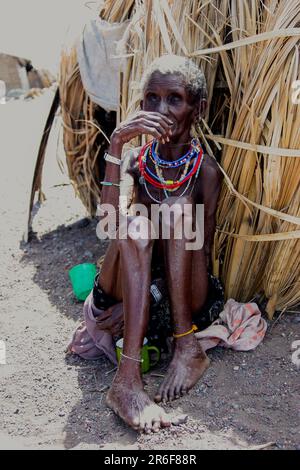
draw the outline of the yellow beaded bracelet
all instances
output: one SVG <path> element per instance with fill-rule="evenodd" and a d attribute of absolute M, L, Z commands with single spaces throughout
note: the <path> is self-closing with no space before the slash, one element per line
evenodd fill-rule
<path fill-rule="evenodd" d="M 197 326 L 193 324 L 191 329 L 188 331 L 184 333 L 178 334 L 173 334 L 174 339 L 175 338 L 179 338 L 190 334 L 194 332 L 198 331 L 198 330 Z"/>

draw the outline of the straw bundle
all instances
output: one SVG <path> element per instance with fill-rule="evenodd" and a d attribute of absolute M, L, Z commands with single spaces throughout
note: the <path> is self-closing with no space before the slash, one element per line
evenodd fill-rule
<path fill-rule="evenodd" d="M 231 94 L 228 122 L 224 139 L 212 138 L 217 142 L 225 143 L 220 163 L 230 179 L 230 183 L 241 195 L 232 194 L 229 187 L 224 185 L 220 200 L 218 219 L 220 230 L 216 240 L 216 252 L 215 269 L 218 274 L 218 260 L 224 260 L 220 271 L 225 282 L 227 296 L 247 300 L 257 292 L 263 291 L 269 300 L 267 310 L 271 318 L 275 309 L 282 309 L 300 301 L 300 231 L 300 158 L 300 118 L 300 107 L 291 102 L 292 82 L 300 78 L 299 59 L 299 32 L 294 29 L 300 25 L 300 6 L 298 1 L 270 1 L 261 3 L 231 0 L 229 18 L 233 43 L 246 37 L 245 46 L 228 50 L 229 61 L 221 58 Z M 251 37 L 255 39 L 264 33 L 266 40 L 252 44 Z M 222 38 L 218 38 L 213 45 L 218 46 Z M 227 234 L 233 233 L 234 237 Z"/>
<path fill-rule="evenodd" d="M 62 52 L 61 65 L 60 92 L 62 115 L 64 130 L 64 146 L 66 154 L 69 174 L 77 193 L 88 210 L 92 215 L 95 211 L 96 205 L 96 200 L 99 196 L 98 184 L 96 180 L 99 175 L 98 167 L 95 163 L 100 146 L 97 142 L 99 132 L 96 127 L 92 125 L 95 108 L 94 104 L 90 100 L 84 90 L 81 80 L 75 49 L 68 55 Z"/>
<path fill-rule="evenodd" d="M 300 228 L 300 159 L 300 107 L 291 102 L 291 84 L 299 78 L 300 5 L 298 0 L 188 0 L 184 2 L 177 0 L 106 0 L 100 14 L 103 19 L 112 22 L 130 21 L 123 41 L 119 46 L 120 60 L 125 60 L 126 66 L 121 76 L 120 109 L 117 120 L 123 120 L 136 110 L 140 99 L 139 84 L 144 68 L 158 55 L 169 53 L 191 56 L 203 69 L 208 79 L 209 111 L 204 122 L 197 129 L 209 152 L 219 156 L 225 178 L 218 211 L 218 231 L 215 238 L 213 269 L 224 281 L 227 297 L 232 296 L 239 300 L 247 300 L 260 291 L 269 299 L 268 312 L 271 317 L 275 309 L 286 308 L 300 301 Z M 97 107 L 91 103 L 82 86 L 74 49 L 71 54 L 62 56 L 61 90 L 62 110 L 65 128 L 64 139 L 70 174 L 82 199 L 89 211 L 93 213 L 100 194 L 97 179 L 103 168 L 101 156 L 106 145 L 104 122 L 95 122 Z M 142 143 L 137 139 L 134 145 Z"/>

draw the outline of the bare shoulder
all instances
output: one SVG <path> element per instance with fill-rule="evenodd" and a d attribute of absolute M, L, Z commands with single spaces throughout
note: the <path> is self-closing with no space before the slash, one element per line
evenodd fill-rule
<path fill-rule="evenodd" d="M 207 154 L 205 154 L 199 176 L 198 180 L 199 179 L 197 195 L 200 201 L 205 203 L 207 208 L 213 208 L 215 207 L 220 193 L 223 175 L 215 159 Z"/>
<path fill-rule="evenodd" d="M 207 154 L 205 154 L 203 160 L 201 172 L 203 180 L 208 184 L 213 186 L 214 187 L 218 186 L 221 184 L 223 176 L 221 171 L 216 160 L 212 157 Z"/>

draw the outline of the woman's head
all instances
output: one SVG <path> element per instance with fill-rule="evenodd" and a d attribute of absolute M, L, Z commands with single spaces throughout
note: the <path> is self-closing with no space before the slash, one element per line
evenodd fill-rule
<path fill-rule="evenodd" d="M 141 86 L 143 93 L 143 99 L 140 106 L 146 111 L 155 111 L 165 115 L 171 119 L 174 123 L 172 130 L 174 137 L 180 138 L 182 134 L 189 132 L 192 125 L 205 111 L 207 102 L 207 94 L 206 81 L 203 73 L 193 61 L 184 57 L 172 55 L 164 55 L 154 60 L 146 70 L 142 78 Z"/>
<path fill-rule="evenodd" d="M 207 88 L 205 76 L 202 71 L 191 59 L 175 55 L 164 55 L 157 58 L 148 66 L 143 75 L 141 83 L 141 87 L 143 94 L 149 81 L 154 73 L 158 72 L 162 75 L 173 75 L 180 76 L 183 80 L 186 88 L 192 99 L 200 101 L 202 99 L 207 100 Z"/>

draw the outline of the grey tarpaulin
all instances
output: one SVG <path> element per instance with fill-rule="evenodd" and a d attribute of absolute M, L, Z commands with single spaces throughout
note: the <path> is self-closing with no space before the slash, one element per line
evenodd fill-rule
<path fill-rule="evenodd" d="M 99 18 L 88 21 L 77 44 L 77 57 L 83 86 L 93 102 L 99 105 L 107 111 L 117 111 L 119 104 L 119 84 L 121 59 L 113 57 L 117 55 L 116 48 L 117 42 L 121 40 L 128 25 L 128 21 L 120 23 L 109 23 Z"/>

